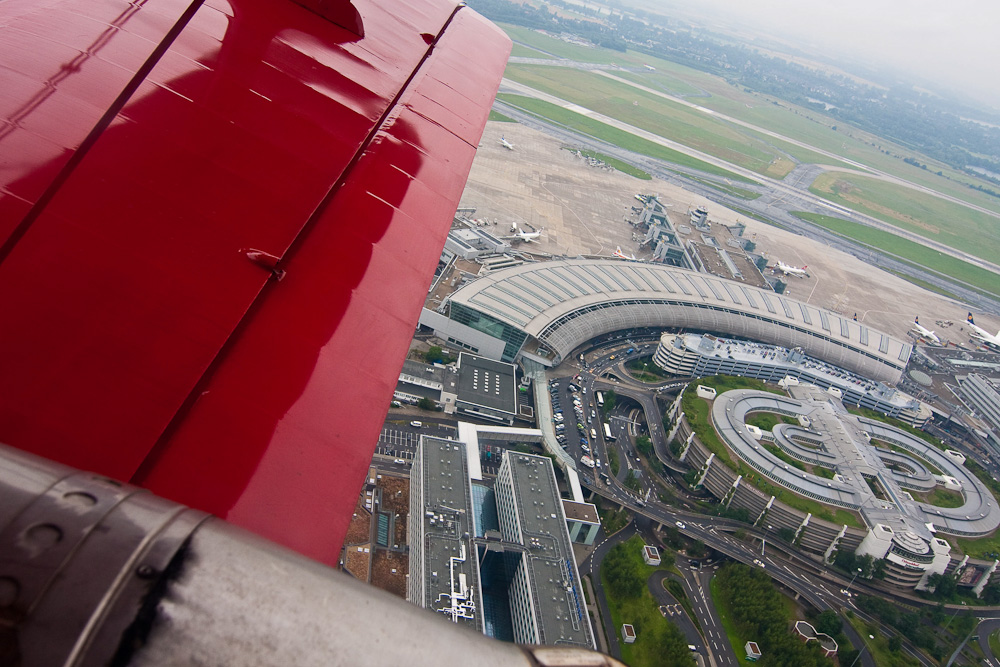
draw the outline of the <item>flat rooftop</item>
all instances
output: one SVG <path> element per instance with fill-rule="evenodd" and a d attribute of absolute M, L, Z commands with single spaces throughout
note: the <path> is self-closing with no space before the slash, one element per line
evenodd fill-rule
<path fill-rule="evenodd" d="M 569 500 L 563 499 L 563 508 L 567 520 L 572 520 L 585 523 L 599 524 L 600 522 L 596 506 L 590 503 L 577 502 Z"/>
<path fill-rule="evenodd" d="M 474 589 L 479 581 L 476 554 L 469 547 L 469 537 L 472 533 L 472 499 L 466 463 L 466 448 L 461 442 L 423 435 L 420 441 L 421 452 L 414 463 L 419 463 L 422 504 L 423 551 L 423 573 L 411 572 L 411 576 L 423 576 L 425 606 L 454 619 L 458 623 L 480 631 L 482 627 L 479 591 Z M 474 600 L 474 607 L 462 606 L 459 599 L 464 595 Z"/>
<path fill-rule="evenodd" d="M 515 414 L 517 406 L 515 378 L 515 368 L 512 364 L 491 360 L 464 352 L 459 355 L 458 390 L 457 395 L 459 401 L 506 413 Z"/>
<path fill-rule="evenodd" d="M 508 451 L 503 455 L 510 466 L 514 489 L 514 500 L 521 527 L 528 565 L 534 579 L 534 587 L 538 599 L 546 603 L 535 606 L 535 612 L 539 627 L 541 643 L 552 645 L 569 644 L 591 647 L 595 646 L 588 620 L 561 499 L 550 460 L 544 457 Z"/>

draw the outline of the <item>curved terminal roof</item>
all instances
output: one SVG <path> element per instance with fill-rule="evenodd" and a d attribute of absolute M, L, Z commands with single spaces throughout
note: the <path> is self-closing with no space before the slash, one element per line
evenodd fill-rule
<path fill-rule="evenodd" d="M 636 327 L 682 327 L 741 336 L 789 347 L 802 347 L 807 353 L 874 379 L 895 382 L 900 378 L 913 346 L 844 316 L 742 283 L 667 265 L 617 260 L 595 260 L 577 259 L 526 264 L 494 272 L 460 288 L 449 298 L 452 303 L 465 306 L 530 335 L 554 351 L 562 359 L 584 341 L 610 331 Z"/>
<path fill-rule="evenodd" d="M 814 387 L 809 401 L 753 390 L 735 390 L 723 393 L 715 399 L 712 409 L 712 420 L 723 441 L 746 463 L 778 484 L 819 501 L 860 511 L 870 525 L 885 523 L 898 526 L 904 524 L 915 533 L 929 538 L 928 523 L 941 532 L 958 535 L 985 535 L 1000 526 L 1000 511 L 993 496 L 970 471 L 924 440 L 887 424 L 848 414 L 841 404 Z M 960 508 L 944 508 L 918 502 L 901 492 L 901 486 L 921 487 L 920 483 L 910 484 L 891 474 L 882 461 L 886 455 L 869 444 L 871 439 L 890 443 L 931 463 L 961 483 L 964 502 Z M 804 447 L 786 448 L 780 436 L 776 442 L 785 452 L 808 463 L 818 463 L 837 470 L 838 478 L 831 480 L 800 470 L 781 461 L 757 440 L 745 425 L 747 414 L 758 411 L 807 416 L 812 428 L 786 427 L 778 430 L 814 443 L 818 446 L 812 453 L 803 453 Z M 885 499 L 875 497 L 865 478 L 877 478 L 888 495 Z M 924 465 L 897 452 L 892 459 L 907 458 L 910 466 L 924 470 Z"/>

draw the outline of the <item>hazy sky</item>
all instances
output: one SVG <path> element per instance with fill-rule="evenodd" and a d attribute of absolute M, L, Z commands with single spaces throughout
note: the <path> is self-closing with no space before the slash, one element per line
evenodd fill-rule
<path fill-rule="evenodd" d="M 849 54 L 853 59 L 872 61 L 917 74 L 926 79 L 964 90 L 970 96 L 1000 108 L 1000 0 L 783 0 L 690 0 L 676 4 L 671 0 L 665 0 L 662 6 L 676 7 L 679 13 L 709 13 L 729 23 L 740 24 L 785 38 L 798 35 L 805 44 L 804 50 L 828 55 Z M 643 5 L 661 4 L 655 0 L 644 0 Z"/>

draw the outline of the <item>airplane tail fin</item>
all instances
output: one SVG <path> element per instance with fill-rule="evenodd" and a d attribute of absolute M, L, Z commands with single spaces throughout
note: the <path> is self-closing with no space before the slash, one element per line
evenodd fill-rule
<path fill-rule="evenodd" d="M 805 270 L 809 267 L 806 265 L 805 265 L 801 268 L 804 270 Z"/>
<path fill-rule="evenodd" d="M 914 321 L 915 324 L 919 324 L 919 316 L 915 316 Z"/>
<path fill-rule="evenodd" d="M 973 316 L 971 312 L 969 312 L 967 318 L 967 322 L 971 324 L 975 324 Z"/>

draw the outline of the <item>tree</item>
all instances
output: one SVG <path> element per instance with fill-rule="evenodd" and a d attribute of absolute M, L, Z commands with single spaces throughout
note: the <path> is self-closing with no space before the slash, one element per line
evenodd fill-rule
<path fill-rule="evenodd" d="M 928 577 L 928 586 L 933 589 L 933 597 L 937 599 L 947 600 L 954 596 L 957 591 L 957 582 L 956 578 L 952 576 L 934 573 Z"/>
<path fill-rule="evenodd" d="M 862 571 L 861 576 L 867 579 L 871 579 L 875 571 L 875 558 L 869 554 L 866 555 L 856 558 L 855 565 L 856 568 L 861 568 Z"/>
<path fill-rule="evenodd" d="M 437 403 L 431 399 L 426 397 L 422 397 L 418 402 L 418 407 L 423 410 L 429 411 L 433 411 L 437 409 Z"/>
<path fill-rule="evenodd" d="M 696 558 L 705 558 L 708 554 L 708 548 L 704 543 L 698 540 L 693 540 L 691 545 L 687 550 L 689 556 Z"/>
<path fill-rule="evenodd" d="M 429 350 L 425 354 L 425 358 L 426 362 L 431 364 L 436 363 L 443 363 L 445 357 L 442 348 L 439 346 L 431 346 Z"/>
<path fill-rule="evenodd" d="M 645 456 L 649 457 L 653 454 L 652 441 L 648 436 L 639 436 L 636 440 L 636 449 Z"/>
<path fill-rule="evenodd" d="M 947 615 L 945 611 L 944 604 L 940 603 L 930 612 L 929 617 L 934 625 L 941 625 L 944 621 Z"/>
<path fill-rule="evenodd" d="M 902 638 L 898 635 L 894 635 L 889 639 L 888 646 L 890 650 L 895 653 L 900 651 L 902 647 Z"/>
<path fill-rule="evenodd" d="M 825 610 L 817 616 L 815 626 L 818 632 L 824 633 L 834 637 L 841 629 L 842 623 L 840 618 L 836 611 L 830 610 Z"/>
<path fill-rule="evenodd" d="M 995 605 L 1000 604 L 1000 580 L 994 577 L 986 587 L 984 588 L 982 596 L 987 605 Z"/>
<path fill-rule="evenodd" d="M 607 390 L 604 394 L 604 407 L 605 413 L 610 412 L 614 408 L 616 401 L 616 395 L 614 390 Z"/>
<path fill-rule="evenodd" d="M 853 552 L 842 550 L 835 551 L 834 566 L 846 572 L 853 573 L 859 565 L 856 565 L 857 560 Z"/>

